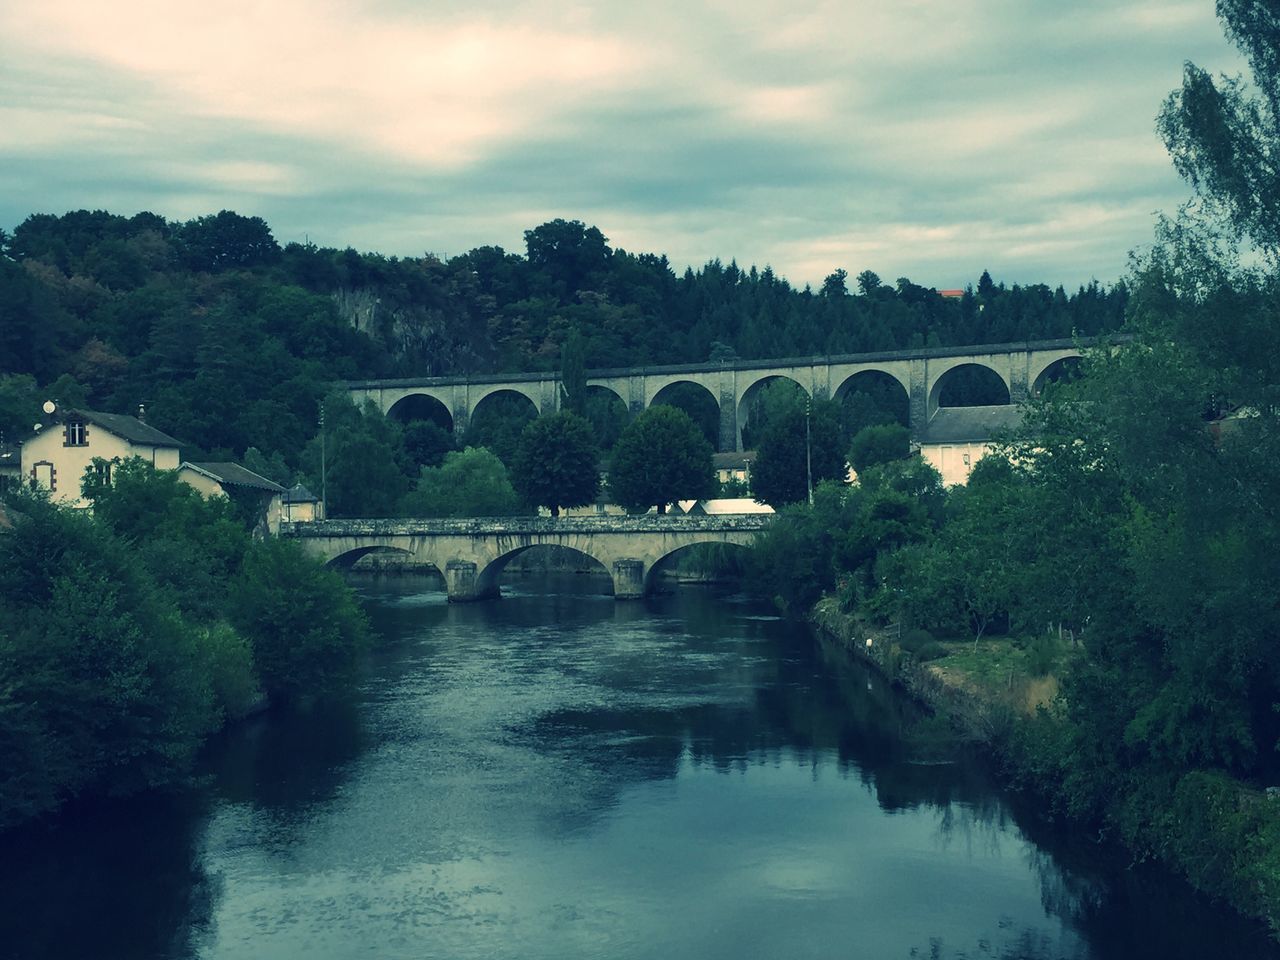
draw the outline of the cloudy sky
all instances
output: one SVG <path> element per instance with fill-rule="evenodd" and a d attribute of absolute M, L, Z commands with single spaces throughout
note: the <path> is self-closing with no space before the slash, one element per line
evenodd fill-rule
<path fill-rule="evenodd" d="M 1209 1 L 910 0 L 796 4 L 761 0 L 573 4 L 548 0 L 223 0 L 213 3 L 178 0 L 0 0 L 0 225 L 10 229 L 31 213 L 98 207 L 127 215 L 144 208 L 180 220 L 226 208 L 267 219 L 281 243 L 296 240 L 404 255 L 457 253 L 487 243 L 523 253 L 522 231 L 558 215 L 597 224 L 619 248 L 668 253 L 678 268 L 717 257 L 771 266 L 798 284 L 817 283 L 836 266 L 945 288 L 972 282 L 984 267 L 1005 281 L 1075 284 L 1122 275 L 1128 251 L 1150 241 L 1153 212 L 1173 209 L 1187 195 L 1154 132 L 1154 116 L 1189 58 L 1210 69 L 1239 72 L 1239 62 L 1223 39 Z"/>

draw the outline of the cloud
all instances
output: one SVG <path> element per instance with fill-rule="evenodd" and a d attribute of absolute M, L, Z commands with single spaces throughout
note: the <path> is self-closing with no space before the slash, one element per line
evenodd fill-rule
<path fill-rule="evenodd" d="M 401 254 L 456 253 L 486 242 L 521 250 L 521 231 L 555 215 L 594 221 L 621 247 L 669 253 L 678 267 L 717 258 L 770 265 L 798 284 L 815 283 L 838 265 L 945 287 L 972 280 L 985 266 L 1009 281 L 1067 283 L 1119 277 L 1129 249 L 1149 241 L 1152 211 L 1172 208 L 1186 195 L 1154 134 L 1153 117 L 1189 57 L 1212 69 L 1240 69 L 1205 3 L 1056 4 L 982 0 L 791 4 L 768 0 L 567 6 L 550 0 L 456 3 L 229 0 L 221 5 L 133 0 L 109 5 L 47 0 L 0 9 L 0 224 L 11 227 L 32 212 L 94 207 L 188 218 L 225 207 L 266 217 L 280 237 Z"/>

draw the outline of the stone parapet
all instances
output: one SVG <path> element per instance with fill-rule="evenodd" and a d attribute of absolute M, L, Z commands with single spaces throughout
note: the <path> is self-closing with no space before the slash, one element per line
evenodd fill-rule
<path fill-rule="evenodd" d="M 769 514 L 731 515 L 648 515 L 633 516 L 460 518 L 456 519 L 338 519 L 307 522 L 297 521 L 280 523 L 280 536 L 287 538 L 364 538 L 442 536 L 508 537 L 619 534 L 673 534 L 753 532 L 765 529 L 773 517 Z"/>

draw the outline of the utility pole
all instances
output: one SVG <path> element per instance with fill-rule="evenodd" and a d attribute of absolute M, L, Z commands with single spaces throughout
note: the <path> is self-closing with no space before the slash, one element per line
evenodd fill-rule
<path fill-rule="evenodd" d="M 811 413 L 811 398 L 806 397 L 806 462 L 808 503 L 812 508 L 813 502 L 813 484 L 812 477 L 811 444 L 810 417 Z"/>
<path fill-rule="evenodd" d="M 328 520 L 327 507 L 327 461 L 326 438 L 325 411 L 324 402 L 321 401 L 319 416 L 321 432 L 322 448 L 322 492 L 321 503 L 323 519 Z"/>

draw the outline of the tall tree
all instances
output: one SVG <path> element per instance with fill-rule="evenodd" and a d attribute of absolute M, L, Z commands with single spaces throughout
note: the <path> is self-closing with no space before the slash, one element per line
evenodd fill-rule
<path fill-rule="evenodd" d="M 631 510 L 655 506 L 663 513 L 667 504 L 684 499 L 698 499 L 712 495 L 715 485 L 712 463 L 713 450 L 697 425 L 682 411 L 673 407 L 659 405 L 647 409 L 626 427 L 616 444 L 609 471 L 609 488 L 615 501 Z"/>
<path fill-rule="evenodd" d="M 511 474 L 514 487 L 529 504 L 549 507 L 553 517 L 558 515 L 561 507 L 581 507 L 593 502 L 599 489 L 598 450 L 590 424 L 583 418 L 572 412 L 562 411 L 556 414 L 538 418 L 527 425 L 521 435 L 512 464 Z"/>

